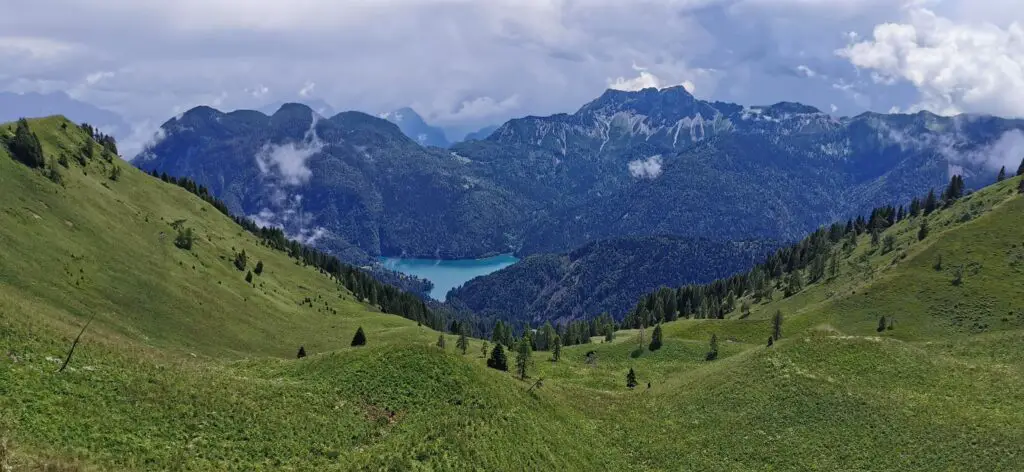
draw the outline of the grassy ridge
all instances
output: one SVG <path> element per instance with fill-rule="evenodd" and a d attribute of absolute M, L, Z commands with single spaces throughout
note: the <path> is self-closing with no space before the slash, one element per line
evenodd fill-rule
<path fill-rule="evenodd" d="M 17 470 L 61 466 L 71 470 L 814 470 L 1011 470 L 1024 456 L 1024 359 L 1021 320 L 1024 199 L 1016 195 L 1017 179 L 983 190 L 930 217 L 932 234 L 918 242 L 916 220 L 905 221 L 888 230 L 899 236 L 896 250 L 883 254 L 864 239 L 846 258 L 837 278 L 755 307 L 749 319 L 685 320 L 665 324 L 662 350 L 637 352 L 639 331 L 619 331 L 614 342 L 567 347 L 557 364 L 544 352 L 535 353 L 527 382 L 485 367 L 479 340 L 472 340 L 467 355 L 434 346 L 438 333 L 360 302 L 331 279 L 263 246 L 214 209 L 183 190 L 140 173 L 124 163 L 120 180 L 109 180 L 110 163 L 97 159 L 82 167 L 72 160 L 62 188 L 0 153 L 0 351 L 0 435 L 10 441 L 0 457 Z M 78 148 L 87 137 L 56 117 L 31 122 L 50 158 Z M 232 264 L 234 252 L 243 249 L 268 269 L 251 286 Z M 184 219 L 201 237 L 191 252 L 173 247 L 170 222 Z M 95 314 L 68 372 L 55 373 L 74 335 Z M 785 312 L 784 338 L 771 348 L 764 347 L 776 309 Z M 719 338 L 720 359 L 703 361 L 712 332 Z M 368 333 L 367 347 L 347 346 L 358 325 Z M 876 333 L 878 316 L 895 316 L 895 330 Z M 641 385 L 634 391 L 624 386 L 626 370 L 635 368 Z M 960 286 L 951 284 L 954 266 L 968 266 Z M 311 357 L 293 360 L 298 345 L 304 345 Z M 596 363 L 583 362 L 588 350 L 596 352 Z M 933 268 L 938 254 L 943 254 L 943 270 Z M 527 391 L 540 378 L 543 386 Z"/>

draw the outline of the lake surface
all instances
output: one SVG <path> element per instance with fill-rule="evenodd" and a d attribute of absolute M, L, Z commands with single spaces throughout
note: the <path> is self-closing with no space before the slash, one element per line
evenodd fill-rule
<path fill-rule="evenodd" d="M 416 276 L 430 280 L 435 285 L 429 294 L 434 299 L 444 301 L 449 290 L 459 286 L 476 277 L 486 275 L 513 264 L 520 259 L 509 254 L 480 259 L 438 260 L 432 259 L 415 259 L 391 257 L 383 257 L 379 260 L 386 268 L 406 274 Z"/>

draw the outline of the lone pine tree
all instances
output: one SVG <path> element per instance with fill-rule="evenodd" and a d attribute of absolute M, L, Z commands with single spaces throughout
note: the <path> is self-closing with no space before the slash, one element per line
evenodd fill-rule
<path fill-rule="evenodd" d="M 881 332 L 885 330 L 886 330 L 887 325 L 886 318 L 885 316 L 881 316 L 878 322 L 878 325 L 876 329 L 877 332 Z"/>
<path fill-rule="evenodd" d="M 507 361 L 503 345 L 500 343 L 496 343 L 487 361 L 487 365 L 488 367 L 502 371 L 507 371 Z"/>
<path fill-rule="evenodd" d="M 367 340 L 364 332 L 362 327 L 360 326 L 357 330 L 351 342 L 351 346 L 361 346 L 365 345 Z"/>
<path fill-rule="evenodd" d="M 304 346 L 300 346 L 300 347 L 297 353 L 297 358 L 300 359 L 306 357 L 306 352 L 304 348 Z"/>
<path fill-rule="evenodd" d="M 630 368 L 626 376 L 626 386 L 631 389 L 635 388 L 638 384 L 635 372 L 633 368 Z"/>
<path fill-rule="evenodd" d="M 709 350 L 706 355 L 706 360 L 711 361 L 717 359 L 718 355 L 718 345 L 717 338 L 716 334 L 712 334 L 710 339 L 709 346 Z"/>
<path fill-rule="evenodd" d="M 257 275 L 261 275 L 264 269 L 264 265 L 262 261 L 263 260 L 259 260 L 256 265 L 254 272 Z"/>
<path fill-rule="evenodd" d="M 442 349 L 442 350 L 445 349 L 446 343 L 445 336 L 442 334 L 440 334 L 436 346 Z"/>
<path fill-rule="evenodd" d="M 660 323 L 654 328 L 654 330 L 649 348 L 652 351 L 656 351 L 662 347 L 662 329 Z"/>
<path fill-rule="evenodd" d="M 927 236 L 929 232 L 929 228 L 928 225 L 927 220 L 922 220 L 919 230 L 917 235 L 919 240 L 924 240 Z"/>
<path fill-rule="evenodd" d="M 467 352 L 469 341 L 468 343 L 468 338 L 464 330 L 460 334 L 456 345 L 457 349 L 459 349 L 464 356 Z"/>
<path fill-rule="evenodd" d="M 781 310 L 777 310 L 773 317 L 772 322 L 772 337 L 775 341 L 782 337 L 782 332 L 783 316 Z"/>
<path fill-rule="evenodd" d="M 525 379 L 531 358 L 531 348 L 529 339 L 525 338 L 519 342 L 516 355 L 516 374 L 521 380 Z"/>
<path fill-rule="evenodd" d="M 559 362 L 561 355 L 561 350 L 562 344 L 560 336 L 555 335 L 553 342 L 552 351 L 552 356 L 551 360 L 554 362 Z"/>

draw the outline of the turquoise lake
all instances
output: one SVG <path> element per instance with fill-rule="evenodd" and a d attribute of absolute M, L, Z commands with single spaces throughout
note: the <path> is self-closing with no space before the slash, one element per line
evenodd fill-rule
<path fill-rule="evenodd" d="M 383 257 L 379 260 L 386 268 L 410 275 L 421 277 L 433 282 L 434 286 L 429 295 L 436 300 L 444 301 L 449 290 L 459 286 L 476 277 L 486 275 L 513 264 L 520 259 L 509 254 L 480 259 L 438 260 L 430 259 L 415 259 L 391 257 Z"/>

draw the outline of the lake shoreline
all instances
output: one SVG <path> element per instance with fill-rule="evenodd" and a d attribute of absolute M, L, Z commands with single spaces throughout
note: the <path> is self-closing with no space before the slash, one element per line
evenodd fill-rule
<path fill-rule="evenodd" d="M 431 298 L 441 302 L 445 302 L 449 291 L 477 277 L 484 276 L 514 264 L 520 260 L 511 253 L 506 253 L 483 258 L 443 259 L 408 258 L 378 256 L 378 262 L 383 267 L 409 276 L 413 276 L 425 279 L 433 283 L 433 288 L 426 294 Z"/>

